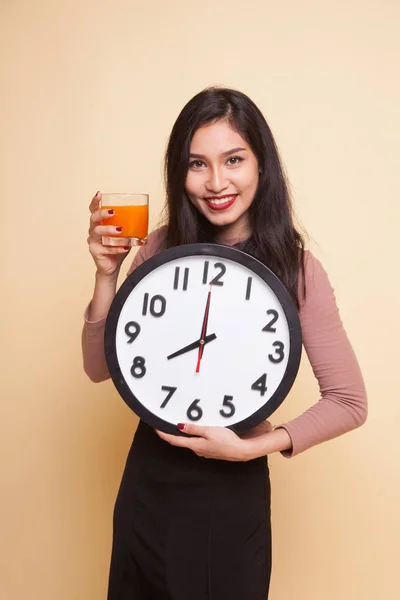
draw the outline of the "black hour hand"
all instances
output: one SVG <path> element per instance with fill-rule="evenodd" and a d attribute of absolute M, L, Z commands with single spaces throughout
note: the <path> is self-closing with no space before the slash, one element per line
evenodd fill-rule
<path fill-rule="evenodd" d="M 191 344 L 190 344 L 168 356 L 167 357 L 168 360 L 181 355 L 187 352 L 192 350 L 199 349 L 201 341 L 200 339 L 195 342 Z M 212 341 L 217 338 L 216 334 L 209 334 L 211 335 L 207 335 L 204 339 L 204 345 Z"/>

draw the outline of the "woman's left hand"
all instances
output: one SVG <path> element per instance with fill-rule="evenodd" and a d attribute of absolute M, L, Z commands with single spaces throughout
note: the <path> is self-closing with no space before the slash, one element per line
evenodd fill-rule
<path fill-rule="evenodd" d="M 194 437 L 175 436 L 156 430 L 156 432 L 162 439 L 175 446 L 189 448 L 199 456 L 209 458 L 230 461 L 246 461 L 256 457 L 251 452 L 252 445 L 250 440 L 242 439 L 231 430 L 223 427 L 212 426 L 200 426 L 192 424 L 185 424 L 182 431 L 187 434 Z"/>

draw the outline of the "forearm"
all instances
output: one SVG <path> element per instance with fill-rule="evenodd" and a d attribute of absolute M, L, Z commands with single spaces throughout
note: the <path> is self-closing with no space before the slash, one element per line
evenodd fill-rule
<path fill-rule="evenodd" d="M 286 430 L 281 428 L 278 428 L 254 438 L 246 440 L 247 448 L 249 455 L 248 460 L 256 458 L 277 452 L 281 452 L 292 448 L 292 442 L 290 437 Z"/>
<path fill-rule="evenodd" d="M 95 284 L 93 296 L 88 317 L 90 321 L 97 321 L 106 318 L 110 307 L 116 293 L 117 281 L 118 274 L 114 274 L 109 276 L 96 273 Z"/>
<path fill-rule="evenodd" d="M 106 361 L 104 349 L 104 334 L 105 320 L 116 292 L 117 276 L 107 276 L 96 274 L 95 286 L 92 300 L 85 315 L 85 323 L 82 333 L 82 346 L 84 369 L 86 373 L 93 382 L 101 382 L 110 377 Z"/>

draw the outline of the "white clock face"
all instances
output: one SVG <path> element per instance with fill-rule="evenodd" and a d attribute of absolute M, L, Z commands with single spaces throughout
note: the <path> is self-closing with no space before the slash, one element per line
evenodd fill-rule
<path fill-rule="evenodd" d="M 114 316 L 115 326 L 113 330 L 116 363 L 123 381 L 124 399 L 134 398 L 134 410 L 143 407 L 153 416 L 152 424 L 165 430 L 164 423 L 174 427 L 180 422 L 195 422 L 202 425 L 233 426 L 248 420 L 256 413 L 271 413 L 276 406 L 267 407 L 269 402 L 276 397 L 283 380 L 288 377 L 288 364 L 293 352 L 289 323 L 281 300 L 264 279 L 253 270 L 235 260 L 211 255 L 191 255 L 173 259 L 161 264 L 143 276 L 124 298 Z M 296 364 L 293 381 L 298 367 L 299 356 L 295 358 Z"/>

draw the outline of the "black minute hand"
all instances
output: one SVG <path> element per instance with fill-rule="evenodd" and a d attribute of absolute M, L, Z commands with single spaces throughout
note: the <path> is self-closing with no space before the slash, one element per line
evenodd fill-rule
<path fill-rule="evenodd" d="M 167 357 L 168 360 L 181 355 L 187 352 L 192 350 L 199 349 L 201 341 L 200 339 L 195 342 L 191 344 L 190 344 L 168 356 Z M 204 338 L 204 345 L 212 341 L 217 338 L 216 334 L 215 333 L 209 335 Z"/>

